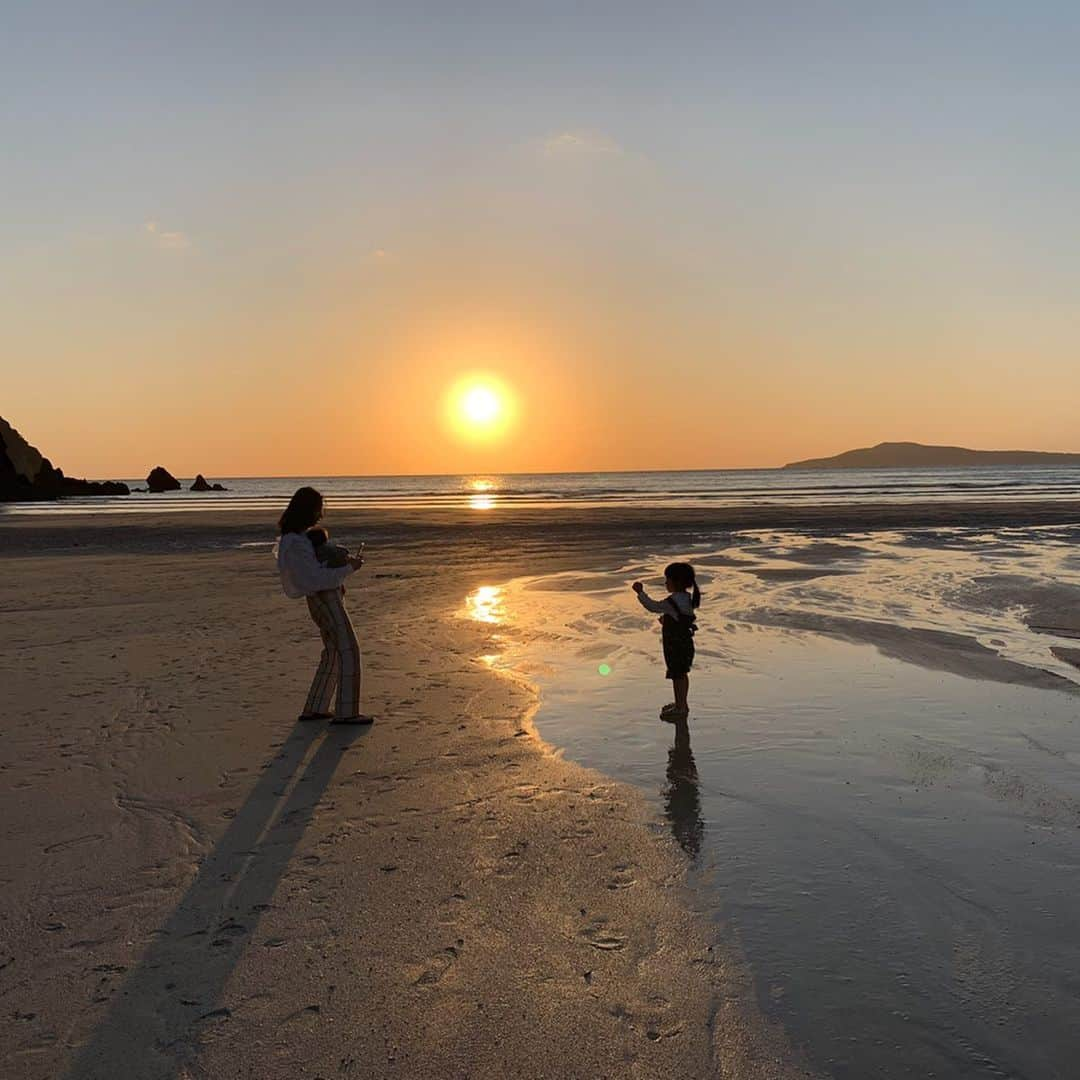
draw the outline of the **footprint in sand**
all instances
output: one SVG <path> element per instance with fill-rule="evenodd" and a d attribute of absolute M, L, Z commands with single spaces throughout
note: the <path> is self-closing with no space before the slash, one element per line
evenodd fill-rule
<path fill-rule="evenodd" d="M 413 981 L 414 986 L 429 987 L 438 984 L 460 955 L 458 946 L 450 946 L 431 957 L 417 977 Z"/>
<path fill-rule="evenodd" d="M 444 926 L 456 926 L 461 913 L 461 904 L 468 900 L 464 893 L 457 892 L 443 899 L 437 907 L 435 919 L 438 924 Z"/>
<path fill-rule="evenodd" d="M 626 945 L 628 940 L 626 936 L 609 929 L 607 925 L 607 918 L 597 917 L 579 932 L 579 937 L 594 948 L 603 951 L 617 951 L 623 949 Z"/>
<path fill-rule="evenodd" d="M 318 1004 L 312 1004 L 306 1006 L 291 1013 L 282 1018 L 278 1021 L 278 1025 L 282 1027 L 300 1022 L 309 1022 L 318 1019 L 321 1014 L 321 1006 Z"/>
<path fill-rule="evenodd" d="M 627 865 L 619 865 L 614 868 L 614 871 L 607 883 L 607 888 L 611 890 L 619 890 L 631 888 L 637 884 L 637 880 L 633 875 L 631 868 Z"/>
<path fill-rule="evenodd" d="M 672 1012 L 669 1001 L 655 995 L 646 1002 L 625 1004 L 617 1002 L 608 1008 L 609 1014 L 632 1031 L 652 1042 L 658 1042 L 664 1039 L 676 1037 L 686 1029 L 686 1023 Z"/>
<path fill-rule="evenodd" d="M 574 828 L 563 832 L 559 834 L 559 839 L 565 842 L 572 842 L 576 840 L 582 840 L 595 835 L 595 830 L 590 827 L 582 825 L 579 825 Z"/>
<path fill-rule="evenodd" d="M 516 874 L 526 853 L 527 843 L 522 841 L 518 847 L 505 851 L 491 868 L 490 872 L 499 877 L 509 877 Z M 491 837 L 491 839 L 498 839 L 498 837 Z"/>

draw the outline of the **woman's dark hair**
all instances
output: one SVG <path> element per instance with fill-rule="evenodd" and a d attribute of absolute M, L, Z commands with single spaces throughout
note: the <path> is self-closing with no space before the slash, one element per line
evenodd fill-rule
<path fill-rule="evenodd" d="M 303 532 L 318 523 L 323 514 L 323 498 L 320 492 L 309 486 L 298 488 L 292 497 L 285 511 L 279 520 L 278 525 L 280 534 Z"/>
<path fill-rule="evenodd" d="M 668 565 L 664 571 L 665 579 L 669 580 L 677 588 L 682 590 L 691 589 L 692 608 L 700 608 L 701 594 L 697 584 L 694 568 L 688 563 L 677 562 Z"/>

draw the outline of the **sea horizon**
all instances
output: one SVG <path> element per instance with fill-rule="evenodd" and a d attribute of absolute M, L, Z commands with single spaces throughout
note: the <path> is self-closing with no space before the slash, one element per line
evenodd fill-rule
<path fill-rule="evenodd" d="M 133 490 L 129 496 L 71 496 L 56 500 L 6 504 L 0 510 L 0 516 L 78 513 L 113 514 L 198 510 L 258 510 L 279 507 L 301 483 L 319 487 L 333 510 L 466 508 L 481 513 L 504 509 L 583 508 L 619 506 L 661 510 L 676 507 L 805 506 L 819 503 L 980 501 L 994 503 L 1023 500 L 1055 501 L 1080 497 L 1080 469 L 1072 466 L 981 465 L 944 468 L 733 469 L 641 470 L 518 473 L 506 472 L 319 476 L 313 475 L 245 477 L 212 476 L 226 491 L 190 492 L 190 478 L 183 477 L 180 490 L 158 493 Z M 134 490 L 146 480 L 125 479 Z"/>

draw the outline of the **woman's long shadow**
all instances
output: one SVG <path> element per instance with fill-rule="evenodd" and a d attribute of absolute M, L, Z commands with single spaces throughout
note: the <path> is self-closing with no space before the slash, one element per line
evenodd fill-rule
<path fill-rule="evenodd" d="M 210 854 L 172 915 L 154 934 L 151 944 L 121 987 L 105 1018 L 80 1048 L 66 1075 L 67 1080 L 164 1080 L 186 1074 L 198 1057 L 201 1039 L 212 1026 L 227 1020 L 231 1011 L 221 1003 L 221 994 L 274 894 L 293 853 L 342 756 L 362 729 L 353 727 L 331 728 L 309 758 L 309 752 L 325 728 L 302 722 L 295 727 Z"/>

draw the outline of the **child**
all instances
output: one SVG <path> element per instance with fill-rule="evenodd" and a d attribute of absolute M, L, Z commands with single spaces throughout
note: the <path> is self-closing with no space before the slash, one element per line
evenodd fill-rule
<path fill-rule="evenodd" d="M 348 548 L 336 544 L 330 543 L 328 530 L 321 527 L 314 527 L 307 530 L 306 534 L 314 549 L 318 560 L 321 565 L 331 568 L 340 568 L 348 565 L 350 553 Z"/>
<path fill-rule="evenodd" d="M 700 605 L 701 597 L 692 565 L 685 563 L 673 563 L 664 568 L 665 585 L 669 595 L 663 601 L 654 600 L 645 593 L 641 581 L 634 582 L 632 587 L 643 607 L 661 616 L 663 654 L 667 668 L 666 677 L 672 681 L 675 701 L 662 709 L 660 718 L 671 721 L 686 720 L 689 712 L 687 701 L 689 682 L 688 675 L 693 663 L 695 652 L 693 636 L 696 630 L 696 610 Z"/>

